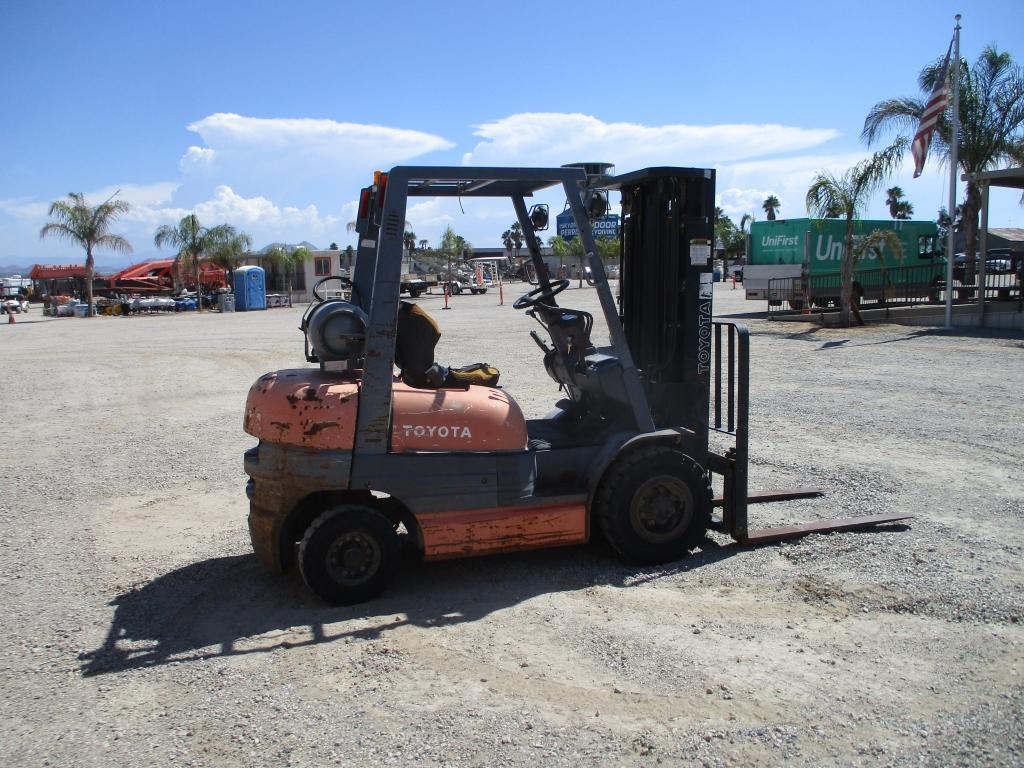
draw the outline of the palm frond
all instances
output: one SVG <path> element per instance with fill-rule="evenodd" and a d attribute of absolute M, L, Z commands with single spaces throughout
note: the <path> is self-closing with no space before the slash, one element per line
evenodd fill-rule
<path fill-rule="evenodd" d="M 855 245 L 853 251 L 854 259 L 860 259 L 872 252 L 877 256 L 883 268 L 887 267 L 884 254 L 886 248 L 892 252 L 898 262 L 902 263 L 904 256 L 902 244 L 897 234 L 891 230 L 882 230 L 876 229 L 861 238 Z"/>
<path fill-rule="evenodd" d="M 915 131 L 926 103 L 920 99 L 912 98 L 897 98 L 885 100 L 874 105 L 865 119 L 861 135 L 861 139 L 869 145 L 885 133 L 894 132 Z"/>
<path fill-rule="evenodd" d="M 67 240 L 81 244 L 80 240 L 76 233 L 71 227 L 64 223 L 60 222 L 50 222 L 42 227 L 40 231 L 40 238 L 42 239 L 50 235 L 54 235 L 61 239 Z"/>
<path fill-rule="evenodd" d="M 846 211 L 848 204 L 847 196 L 844 191 L 844 182 L 831 173 L 823 171 L 814 178 L 805 198 L 805 204 L 809 214 L 813 217 L 820 218 L 828 218 L 830 213 L 838 211 Z"/>
<path fill-rule="evenodd" d="M 94 240 L 94 246 L 122 253 L 130 253 L 134 250 L 128 240 L 119 235 L 109 234 L 104 234 Z"/>

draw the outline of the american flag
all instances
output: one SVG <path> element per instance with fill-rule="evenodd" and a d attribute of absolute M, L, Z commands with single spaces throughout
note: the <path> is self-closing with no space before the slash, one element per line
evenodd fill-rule
<path fill-rule="evenodd" d="M 938 75 L 936 82 L 921 116 L 920 122 L 912 143 L 911 149 L 915 162 L 914 179 L 921 175 L 932 136 L 939 118 L 946 108 L 949 98 L 949 69 L 952 47 L 952 40 L 950 46 Z"/>

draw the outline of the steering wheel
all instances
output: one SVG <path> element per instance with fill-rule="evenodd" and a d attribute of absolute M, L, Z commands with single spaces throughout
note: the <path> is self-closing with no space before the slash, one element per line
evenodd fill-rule
<path fill-rule="evenodd" d="M 566 289 L 571 282 L 567 279 L 561 279 L 539 287 L 528 292 L 517 298 L 513 304 L 513 308 L 519 310 L 526 309 L 537 305 L 557 295 Z"/>
<path fill-rule="evenodd" d="M 321 302 L 325 301 L 324 297 L 318 293 L 319 287 L 326 282 L 334 280 L 341 282 L 344 285 L 351 287 L 352 283 L 350 279 L 339 275 L 332 275 L 319 279 L 313 287 L 312 292 L 313 296 Z"/>

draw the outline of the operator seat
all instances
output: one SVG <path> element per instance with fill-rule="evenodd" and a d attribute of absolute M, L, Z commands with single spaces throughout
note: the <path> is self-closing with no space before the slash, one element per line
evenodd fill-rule
<path fill-rule="evenodd" d="M 411 387 L 423 389 L 435 389 L 441 387 L 465 387 L 473 384 L 492 386 L 497 384 L 500 372 L 490 364 L 478 363 L 454 369 L 442 365 L 434 361 L 434 352 L 441 335 L 438 324 L 419 304 L 401 300 L 398 313 L 395 344 L 395 363 L 400 368 L 402 381 Z"/>

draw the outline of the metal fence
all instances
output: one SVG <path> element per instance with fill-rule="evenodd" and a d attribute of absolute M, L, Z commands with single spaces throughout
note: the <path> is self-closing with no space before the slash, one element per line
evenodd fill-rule
<path fill-rule="evenodd" d="M 878 307 L 945 303 L 946 297 L 945 271 L 941 265 L 902 266 L 884 269 L 859 270 L 854 274 L 853 297 L 858 306 L 867 309 Z M 842 281 L 838 272 L 804 277 L 770 279 L 768 289 L 769 313 L 799 312 L 808 309 L 839 308 Z M 965 304 L 978 302 L 982 291 L 986 301 L 1015 301 L 1020 303 L 1022 299 L 1021 281 L 1014 271 L 1002 270 L 985 273 L 983 289 L 979 272 L 972 274 L 962 266 L 955 266 L 952 287 L 954 304 Z"/>

